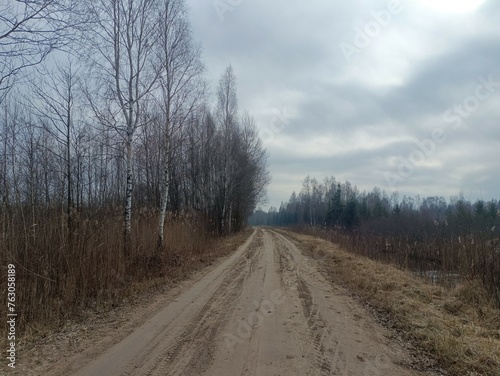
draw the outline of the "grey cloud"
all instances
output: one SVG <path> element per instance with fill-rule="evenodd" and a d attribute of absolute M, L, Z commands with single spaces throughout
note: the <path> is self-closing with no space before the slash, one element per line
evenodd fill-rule
<path fill-rule="evenodd" d="M 472 38 L 463 42 L 460 48 L 447 55 L 430 60 L 420 67 L 416 67 L 414 75 L 406 82 L 404 86 L 393 90 L 380 99 L 381 106 L 395 118 L 403 120 L 414 116 L 418 117 L 430 114 L 440 114 L 456 104 L 462 102 L 468 96 L 473 94 L 478 82 L 478 77 L 487 77 L 492 73 L 496 80 L 500 81 L 500 70 L 498 64 L 500 60 L 500 35 L 496 38 L 482 39 Z"/>
<path fill-rule="evenodd" d="M 274 141 L 268 144 L 274 177 L 270 190 L 271 204 L 275 206 L 289 197 L 291 185 L 301 176 L 316 175 L 319 179 L 332 175 L 349 180 L 363 190 L 378 186 L 384 189 L 384 172 L 391 168 L 390 161 L 398 156 L 407 157 L 415 148 L 415 141 L 429 137 L 433 130 L 440 127 L 446 131 L 448 138 L 429 159 L 434 163 L 419 167 L 414 174 L 397 188 L 402 193 L 424 195 L 428 194 L 448 196 L 463 191 L 483 192 L 487 197 L 499 194 L 499 170 L 497 166 L 500 137 L 500 110 L 495 104 L 500 102 L 500 90 L 465 121 L 467 125 L 455 131 L 442 117 L 445 111 L 474 93 L 478 77 L 492 74 L 500 80 L 500 28 L 498 24 L 500 4 L 492 0 L 485 3 L 477 12 L 463 15 L 443 14 L 422 9 L 417 13 L 410 9 L 395 17 L 392 22 L 361 55 L 361 63 L 348 64 L 338 46 L 342 41 L 352 41 L 358 27 L 371 20 L 371 11 L 385 9 L 387 1 L 366 1 L 334 2 L 325 0 L 312 2 L 276 0 L 272 2 L 261 0 L 243 1 L 220 21 L 211 1 L 205 2 L 191 0 L 194 37 L 203 44 L 208 73 L 214 88 L 221 72 L 231 62 L 238 77 L 240 107 L 254 113 L 261 128 L 266 129 L 275 111 L 292 110 L 294 114 L 285 127 L 274 135 Z M 307 144 L 319 136 L 326 142 L 331 142 L 332 157 L 319 157 L 315 150 L 294 150 L 287 142 Z M 381 70 L 401 64 L 407 68 L 404 73 L 387 71 L 400 80 L 398 84 L 381 81 Z M 379 145 L 348 145 L 361 133 Z M 340 141 L 344 151 L 335 150 Z M 397 37 L 409 39 L 403 43 L 398 42 Z M 301 190 L 299 181 L 293 189 Z"/>

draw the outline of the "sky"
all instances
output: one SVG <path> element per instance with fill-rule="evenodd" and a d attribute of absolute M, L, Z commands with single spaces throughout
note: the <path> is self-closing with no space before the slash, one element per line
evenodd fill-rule
<path fill-rule="evenodd" d="M 390 1 L 366 0 L 316 0 L 307 2 L 295 0 L 189 0 L 193 37 L 202 45 L 207 75 L 214 93 L 223 70 L 231 63 L 237 77 L 239 108 L 254 116 L 269 156 L 272 181 L 268 189 L 269 202 L 263 207 L 276 206 L 288 199 L 293 191 L 300 191 L 303 180 L 307 174 L 320 180 L 332 175 L 341 181 L 348 180 L 362 191 L 370 191 L 376 186 L 389 193 L 397 190 L 401 195 L 439 196 L 450 197 L 462 193 L 467 200 L 500 198 L 500 4 L 497 0 L 412 0 Z"/>

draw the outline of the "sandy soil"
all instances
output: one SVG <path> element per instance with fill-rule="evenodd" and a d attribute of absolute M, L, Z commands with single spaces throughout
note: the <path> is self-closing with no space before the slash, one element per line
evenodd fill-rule
<path fill-rule="evenodd" d="M 60 360 L 43 371 L 44 375 L 110 376 L 117 375 L 196 375 L 219 376 L 252 375 L 342 375 L 383 376 L 432 375 L 411 369 L 412 355 L 393 339 L 394 335 L 377 323 L 373 316 L 345 290 L 328 282 L 318 270 L 320 260 L 304 256 L 296 246 L 284 236 L 269 230 L 259 229 L 231 256 L 179 288 L 175 293 L 161 299 L 162 306 L 155 309 L 153 314 L 119 338 L 120 329 L 109 329 L 108 337 L 113 339 L 113 331 L 117 332 L 114 340 L 96 340 L 92 346 L 76 354 Z"/>

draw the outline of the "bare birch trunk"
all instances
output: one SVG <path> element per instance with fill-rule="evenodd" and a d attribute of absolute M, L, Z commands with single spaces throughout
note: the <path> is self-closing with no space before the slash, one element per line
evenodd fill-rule
<path fill-rule="evenodd" d="M 160 207 L 160 212 L 158 226 L 158 237 L 157 252 L 163 251 L 164 247 L 164 228 L 166 213 L 168 197 L 168 171 L 169 170 L 165 169 L 164 183 Z"/>
<path fill-rule="evenodd" d="M 124 225 L 124 247 L 125 255 L 129 256 L 131 249 L 131 226 L 132 204 L 132 193 L 133 189 L 132 184 L 132 143 L 132 136 L 130 133 L 127 140 L 126 165 L 126 195 L 125 202 Z"/>

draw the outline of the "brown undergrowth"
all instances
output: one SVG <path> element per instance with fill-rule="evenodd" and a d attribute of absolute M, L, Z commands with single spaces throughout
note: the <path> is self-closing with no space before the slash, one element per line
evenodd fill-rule
<path fill-rule="evenodd" d="M 330 242 L 310 236 L 291 232 L 286 232 L 304 253 L 311 255 L 322 255 L 323 271 L 331 281 L 345 286 L 378 311 L 389 315 L 397 328 L 411 338 L 424 350 L 433 354 L 441 365 L 453 375 L 500 376 L 500 313 L 479 283 L 467 282 L 451 288 L 431 284 L 407 271 L 401 270 L 395 267 L 344 251 Z"/>
<path fill-rule="evenodd" d="M 218 258 L 232 252 L 249 237 L 248 230 L 228 237 L 216 237 L 205 230 L 203 221 L 191 216 L 170 218 L 165 228 L 165 248 L 158 252 L 156 230 L 156 217 L 143 215 L 135 220 L 133 225 L 131 255 L 124 256 L 123 248 L 122 223 L 120 219 L 98 218 L 81 220 L 71 238 L 63 229 L 57 216 L 41 219 L 36 226 L 26 227 L 20 224 L 9 224 L 10 228 L 0 239 L 2 269 L 0 273 L 0 279 L 6 287 L 7 270 L 6 265 L 14 263 L 16 272 L 16 309 L 18 314 L 16 326 L 17 353 L 22 354 L 25 349 L 32 347 L 38 338 L 48 335 L 94 315 L 99 315 L 127 304 L 145 292 L 161 288 L 189 278 L 194 272 L 210 264 Z M 2 348 L 6 348 L 6 319 L 0 326 Z M 6 302 L 6 289 L 0 289 L 0 300 Z"/>

